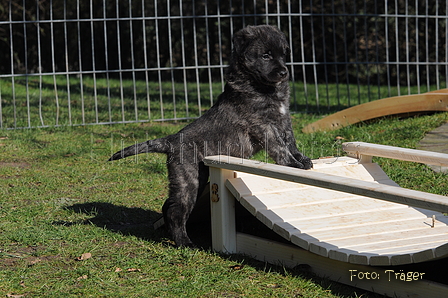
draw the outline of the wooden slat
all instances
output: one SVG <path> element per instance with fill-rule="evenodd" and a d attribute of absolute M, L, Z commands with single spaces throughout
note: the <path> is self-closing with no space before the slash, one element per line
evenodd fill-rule
<path fill-rule="evenodd" d="M 350 178 L 367 181 L 385 180 L 389 179 L 388 177 L 377 164 L 370 163 L 370 164 L 363 165 L 359 164 L 355 164 L 343 166 L 327 167 L 316 170 L 320 173 L 335 175 Z"/>
<path fill-rule="evenodd" d="M 410 231 L 403 231 L 379 235 L 360 235 L 359 237 L 339 240 L 333 240 L 327 241 L 338 247 L 342 247 L 358 251 L 369 252 L 375 252 L 382 251 L 382 253 L 388 253 L 385 249 L 385 245 L 390 249 L 398 246 L 402 247 L 410 243 L 414 245 L 417 241 L 420 244 L 429 241 L 438 241 L 438 239 L 446 242 L 448 239 L 448 227 L 444 226 L 439 228 L 433 228 L 427 227 L 423 232 L 422 230 L 418 231 L 414 230 Z"/>
<path fill-rule="evenodd" d="M 232 191 L 232 185 L 239 186 L 238 192 L 239 196 L 260 194 L 261 193 L 270 193 L 282 191 L 298 190 L 302 190 L 310 186 L 305 185 L 266 177 L 262 177 L 254 175 L 245 175 L 243 181 L 243 178 L 238 178 L 232 179 L 232 184 L 228 185 L 230 190 Z M 238 172 L 237 176 L 240 176 Z"/>
<path fill-rule="evenodd" d="M 350 142 L 348 143 L 343 143 L 342 147 L 345 152 L 352 154 L 353 157 L 359 158 L 363 155 L 390 158 L 407 161 L 416 162 L 427 164 L 442 166 L 448 166 L 448 154 L 441 153 L 435 152 L 411 149 L 383 145 L 373 144 L 361 142 Z"/>
<path fill-rule="evenodd" d="M 245 172 L 267 177 L 305 184 L 369 197 L 408 205 L 433 210 L 444 212 L 448 212 L 448 198 L 444 196 L 438 195 L 386 185 L 382 185 L 372 182 L 358 180 L 311 171 L 306 171 L 283 166 L 263 163 L 251 160 L 246 160 L 242 163 L 240 158 L 236 158 L 228 156 L 212 156 L 204 159 L 205 164 L 209 166 L 232 170 L 241 172 Z"/>
<path fill-rule="evenodd" d="M 308 187 L 303 189 L 293 190 L 287 190 L 283 191 L 280 187 L 277 192 L 256 193 L 242 196 L 239 200 L 246 200 L 253 196 L 262 202 L 271 209 L 284 208 L 288 208 L 296 206 L 301 206 L 313 204 L 322 204 L 349 200 L 355 198 L 356 195 L 344 193 L 345 192 L 332 191 L 314 187 Z M 246 181 L 239 178 L 229 180 L 230 185 L 236 186 L 235 182 L 239 182 L 243 183 Z"/>
<path fill-rule="evenodd" d="M 322 203 L 319 202 L 306 204 L 300 204 L 275 208 L 269 208 L 269 210 L 273 212 L 278 216 L 282 218 L 284 222 L 288 222 L 298 220 L 310 220 L 317 221 L 316 224 L 324 218 L 339 216 L 346 216 L 375 211 L 379 212 L 392 209 L 402 208 L 402 205 L 398 204 L 392 204 L 386 201 L 367 199 L 357 196 L 356 196 L 342 200 L 329 200 Z M 256 197 L 263 202 L 263 194 Z M 265 210 L 259 210 L 260 214 Z"/>
<path fill-rule="evenodd" d="M 382 222 L 377 222 L 361 225 L 354 225 L 350 228 L 344 227 L 316 230 L 312 230 L 312 235 L 304 235 L 300 237 L 305 240 L 326 242 L 338 240 L 351 239 L 352 241 L 361 236 L 381 237 L 383 235 L 407 232 L 415 233 L 421 230 L 428 230 L 426 229 L 432 225 L 432 218 L 428 218 L 423 214 L 416 219 L 410 219 L 406 216 L 396 219 L 395 221 L 386 223 Z M 445 223 L 436 221 L 435 227 L 441 226 L 446 227 Z M 309 233 L 309 229 L 301 227 L 302 233 Z"/>
<path fill-rule="evenodd" d="M 326 230 L 330 231 L 338 229 L 349 229 L 355 226 L 368 228 L 371 224 L 384 224 L 385 228 L 389 224 L 391 224 L 397 221 L 410 219 L 420 220 L 425 223 L 428 216 L 412 208 L 408 208 L 404 206 L 388 209 L 390 210 L 377 210 L 369 212 L 347 215 L 330 217 L 320 220 L 315 220 L 311 221 L 306 219 L 293 221 L 288 222 L 291 226 L 300 227 L 299 231 L 312 235 L 313 232 Z M 290 238 L 293 239 L 294 235 L 293 233 Z"/>

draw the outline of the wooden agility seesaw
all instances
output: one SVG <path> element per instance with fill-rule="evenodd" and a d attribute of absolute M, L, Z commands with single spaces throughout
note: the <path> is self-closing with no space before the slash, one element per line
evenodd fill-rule
<path fill-rule="evenodd" d="M 310 133 L 320 131 L 327 131 L 336 130 L 349 125 L 368 120 L 391 115 L 400 115 L 412 113 L 419 113 L 441 111 L 448 111 L 448 89 L 443 89 L 420 94 L 398 96 L 386 98 L 354 106 L 335 113 L 306 126 L 301 130 L 305 133 Z"/>
<path fill-rule="evenodd" d="M 213 249 L 219 252 L 244 254 L 269 263 L 279 263 L 287 267 L 294 267 L 301 264 L 308 264 L 314 273 L 345 284 L 393 297 L 442 297 L 448 295 L 448 272 L 445 284 L 425 280 L 425 272 L 401 272 L 393 266 L 403 266 L 448 258 L 448 217 L 440 212 L 448 212 L 448 197 L 402 188 L 389 178 L 379 166 L 372 162 L 372 156 L 376 156 L 443 166 L 448 165 L 448 154 L 439 153 L 357 142 L 342 144 L 347 156 L 313 161 L 314 169 L 309 171 L 226 156 L 213 156 L 205 158 L 205 164 L 210 167 L 212 243 Z M 237 232 L 235 228 L 235 199 L 262 223 L 290 242 L 286 244 Z"/>

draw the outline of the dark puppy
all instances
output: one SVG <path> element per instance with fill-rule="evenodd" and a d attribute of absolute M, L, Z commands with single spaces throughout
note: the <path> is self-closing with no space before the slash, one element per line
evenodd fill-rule
<path fill-rule="evenodd" d="M 284 61 L 289 53 L 289 47 L 284 34 L 275 27 L 264 25 L 261 26 L 250 26 L 236 33 L 233 40 L 234 44 L 232 59 L 227 73 L 225 90 L 218 98 L 217 102 L 204 115 L 175 134 L 162 138 L 148 141 L 128 147 L 114 154 L 109 160 L 115 160 L 142 153 L 155 152 L 167 154 L 167 163 L 169 178 L 169 197 L 163 205 L 163 216 L 173 239 L 179 247 L 193 245 L 186 232 L 186 223 L 198 197 L 202 192 L 208 181 L 209 171 L 203 162 L 204 157 L 219 154 L 248 158 L 263 148 L 277 164 L 304 169 L 312 168 L 312 161 L 297 150 L 289 113 L 289 73 Z"/>

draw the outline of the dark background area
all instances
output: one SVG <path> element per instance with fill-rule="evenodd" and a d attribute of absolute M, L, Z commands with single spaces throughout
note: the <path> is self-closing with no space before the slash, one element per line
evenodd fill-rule
<path fill-rule="evenodd" d="M 439 63 L 446 63 L 447 18 L 447 3 L 433 0 L 412 2 L 402 0 L 392 1 L 337 0 L 327 1 L 287 1 L 247 1 L 243 0 L 219 1 L 107 1 L 100 0 L 80 1 L 79 8 L 76 1 L 18 1 L 0 0 L 0 74 L 23 73 L 46 73 L 76 71 L 108 71 L 112 77 L 120 72 L 124 77 L 131 76 L 131 70 L 139 70 L 133 74 L 139 79 L 144 78 L 146 69 L 187 66 L 208 66 L 219 67 L 227 64 L 231 50 L 231 34 L 246 25 L 268 23 L 280 26 L 292 42 L 294 73 L 299 80 L 305 74 L 312 79 L 314 66 L 320 82 L 343 82 L 369 84 L 372 80 L 376 84 L 394 84 L 398 81 L 404 84 L 416 85 L 418 80 L 434 84 L 437 76 L 430 76 Z M 195 71 L 189 69 L 184 75 L 190 81 L 197 80 Z M 204 79 L 209 75 L 206 67 L 199 69 L 199 78 Z M 172 78 L 168 70 L 161 73 L 163 80 Z M 149 71 L 149 78 L 154 81 L 158 75 L 156 71 Z M 220 72 L 214 71 L 211 76 L 219 76 Z M 176 72 L 175 76 L 183 76 Z"/>

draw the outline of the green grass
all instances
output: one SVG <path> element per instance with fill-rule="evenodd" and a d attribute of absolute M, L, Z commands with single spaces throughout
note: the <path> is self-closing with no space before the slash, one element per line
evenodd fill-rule
<path fill-rule="evenodd" d="M 42 76 L 19 77 L 12 79 L 0 79 L 0 128 L 44 127 L 58 125 L 81 125 L 95 123 L 109 123 L 144 122 L 163 119 L 182 119 L 199 117 L 215 101 L 222 89 L 222 83 L 213 83 L 211 90 L 208 84 L 200 84 L 198 89 L 195 83 L 189 83 L 185 86 L 181 83 L 161 82 L 149 82 L 148 87 L 144 81 L 123 80 L 121 85 L 119 79 L 108 79 L 99 77 L 95 80 L 90 76 Z M 319 113 L 326 113 L 373 100 L 401 94 L 415 94 L 420 90 L 416 87 L 408 88 L 387 87 L 347 85 L 343 84 L 316 85 L 297 82 L 291 85 L 292 100 L 291 109 L 296 112 Z M 422 86 L 420 92 L 429 91 L 426 86 Z M 437 88 L 431 86 L 431 91 Z"/>
<path fill-rule="evenodd" d="M 150 123 L 47 128 L 18 130 L 0 130 L 0 295 L 24 295 L 30 297 L 382 297 L 318 278 L 308 273 L 258 262 L 243 256 L 226 256 L 213 253 L 209 247 L 208 230 L 203 231 L 204 244 L 202 249 L 177 249 L 172 246 L 165 231 L 152 229 L 151 222 L 160 216 L 161 207 L 167 195 L 167 176 L 163 154 L 148 154 L 111 163 L 105 162 L 111 153 L 125 145 L 174 133 L 187 123 Z M 346 141 L 360 141 L 414 148 L 424 134 L 448 120 L 447 112 L 403 119 L 388 118 L 344 128 L 339 131 L 303 134 L 301 128 L 323 116 L 314 114 L 293 114 L 293 124 L 299 148 L 312 158 L 342 155 L 339 141 L 334 140 L 339 136 Z M 405 187 L 448 196 L 447 176 L 433 172 L 421 164 L 377 158 L 375 159 L 393 180 Z M 83 253 L 91 253 L 91 257 L 84 260 L 77 260 Z M 240 269 L 232 269 L 235 264 L 245 265 Z M 262 152 L 254 158 L 264 158 Z"/>
<path fill-rule="evenodd" d="M 187 84 L 187 99 L 185 95 L 184 83 L 176 83 L 172 86 L 171 82 L 149 82 L 148 87 L 144 81 L 123 80 L 121 85 L 119 80 L 100 78 L 95 80 L 89 76 L 70 76 L 68 82 L 66 76 L 45 76 L 41 77 L 14 78 L 14 82 L 6 79 L 0 79 L 0 93 L 3 128 L 52 126 L 57 125 L 76 125 L 94 123 L 107 123 L 137 121 L 146 121 L 162 119 L 183 118 L 193 118 L 198 116 L 210 107 L 211 98 L 215 98 L 221 91 L 221 84 L 213 84 L 212 94 L 207 84 L 201 84 L 199 88 L 200 104 L 198 102 L 198 90 L 195 84 Z"/>

